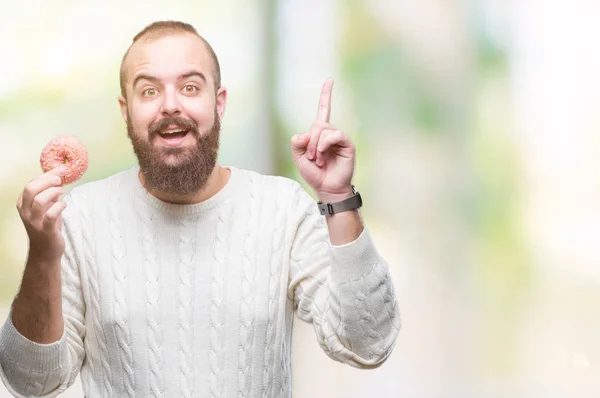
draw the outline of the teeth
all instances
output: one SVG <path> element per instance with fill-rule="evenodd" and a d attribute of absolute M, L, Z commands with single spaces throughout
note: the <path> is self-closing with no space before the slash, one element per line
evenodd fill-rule
<path fill-rule="evenodd" d="M 174 130 L 167 130 L 163 131 L 162 135 L 163 134 L 171 134 L 184 132 L 187 130 L 181 129 L 176 129 Z"/>

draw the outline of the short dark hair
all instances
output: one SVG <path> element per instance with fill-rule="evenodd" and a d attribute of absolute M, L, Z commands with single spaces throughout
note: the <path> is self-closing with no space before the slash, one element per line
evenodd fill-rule
<path fill-rule="evenodd" d="M 199 35 L 196 29 L 191 25 L 187 23 L 179 21 L 167 20 L 169 21 L 156 21 L 147 26 L 141 31 L 135 35 L 131 44 L 125 53 L 122 59 L 120 69 L 120 83 L 121 95 L 126 98 L 125 80 L 126 81 L 125 61 L 133 44 L 142 39 L 157 39 L 167 35 L 173 34 L 190 33 L 201 39 L 209 53 L 213 61 L 213 77 L 215 88 L 215 93 L 221 86 L 221 75 L 219 61 L 211 45 L 203 37 Z"/>

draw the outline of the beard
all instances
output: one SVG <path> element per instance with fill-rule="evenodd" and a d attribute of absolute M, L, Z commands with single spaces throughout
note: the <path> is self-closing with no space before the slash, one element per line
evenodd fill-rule
<path fill-rule="evenodd" d="M 166 117 L 149 125 L 147 137 L 134 131 L 128 110 L 127 130 L 144 179 L 146 189 L 178 196 L 185 196 L 203 191 L 216 164 L 219 145 L 220 129 L 220 121 L 215 106 L 213 126 L 202 133 L 199 133 L 197 124 L 192 120 L 179 117 Z M 152 145 L 159 136 L 159 132 L 165 129 L 170 125 L 176 125 L 188 130 L 188 134 L 192 134 L 196 140 L 196 146 L 191 148 L 167 147 L 157 147 Z"/>

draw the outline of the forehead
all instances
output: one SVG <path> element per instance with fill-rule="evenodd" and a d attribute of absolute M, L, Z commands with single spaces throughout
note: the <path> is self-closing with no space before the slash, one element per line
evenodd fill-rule
<path fill-rule="evenodd" d="M 195 70 L 203 73 L 207 79 L 212 79 L 213 65 L 210 54 L 202 40 L 194 35 L 185 33 L 183 34 L 167 35 L 159 38 L 141 39 L 131 46 L 124 65 L 127 82 L 131 83 L 136 76 L 142 74 L 150 74 L 160 79 L 168 80 L 176 77 L 191 70 Z"/>

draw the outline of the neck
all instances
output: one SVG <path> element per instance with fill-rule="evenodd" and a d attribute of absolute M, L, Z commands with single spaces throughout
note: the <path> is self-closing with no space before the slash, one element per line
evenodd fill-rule
<path fill-rule="evenodd" d="M 210 198 L 220 191 L 228 182 L 231 172 L 230 170 L 216 164 L 204 187 L 197 192 L 187 195 L 175 195 L 171 193 L 158 191 L 146 188 L 144 177 L 141 171 L 137 174 L 141 183 L 151 195 L 162 201 L 173 204 L 187 205 L 200 203 Z"/>

